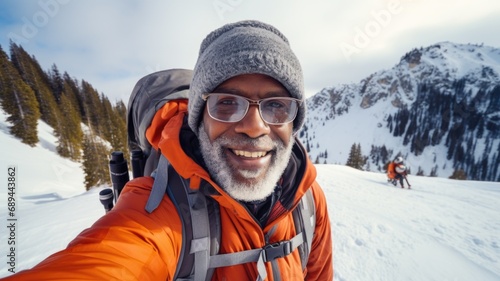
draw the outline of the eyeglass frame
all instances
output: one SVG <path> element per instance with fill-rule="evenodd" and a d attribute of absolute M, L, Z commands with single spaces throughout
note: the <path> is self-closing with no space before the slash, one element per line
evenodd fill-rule
<path fill-rule="evenodd" d="M 220 122 L 227 123 L 234 123 L 239 122 L 245 118 L 251 105 L 257 105 L 258 107 L 259 114 L 261 118 L 266 124 L 271 125 L 281 125 L 288 124 L 294 121 L 297 115 L 300 106 L 302 102 L 302 100 L 291 97 L 278 97 L 280 96 L 264 98 L 264 99 L 255 100 L 242 96 L 234 94 L 217 92 L 207 93 L 201 95 L 201 97 L 206 103 L 210 96 L 218 95 L 222 95 L 231 96 L 244 99 L 248 102 L 245 112 L 239 120 L 233 121 L 229 121 L 216 118 L 211 114 L 209 109 L 207 109 L 208 115 L 213 119 Z M 282 99 L 290 101 L 295 101 L 297 104 L 294 116 L 291 120 L 285 122 L 275 123 L 269 122 L 265 120 L 262 113 L 261 104 L 263 101 L 272 100 L 276 99 Z"/>

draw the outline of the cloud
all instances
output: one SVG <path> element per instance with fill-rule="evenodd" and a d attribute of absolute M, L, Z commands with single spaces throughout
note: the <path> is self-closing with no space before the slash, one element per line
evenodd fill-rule
<path fill-rule="evenodd" d="M 492 33 L 500 24 L 500 2 L 488 0 L 442 0 L 438 1 L 424 0 L 335 1 L 327 0 L 305 1 L 223 0 L 197 1 L 129 1 L 113 0 L 105 1 L 45 0 L 31 1 L 1 0 L 0 5 L 0 45 L 8 51 L 8 36 L 14 34 L 25 39 L 21 44 L 29 53 L 35 55 L 45 70 L 55 63 L 61 71 L 67 71 L 71 76 L 88 81 L 97 89 L 114 99 L 119 98 L 126 100 L 136 81 L 152 71 L 169 68 L 194 68 L 200 42 L 208 33 L 226 23 L 246 19 L 257 19 L 273 24 L 287 36 L 303 67 L 306 81 L 306 92 L 312 94 L 323 88 L 342 83 L 356 82 L 378 70 L 388 68 L 397 63 L 403 54 L 416 47 L 426 46 L 443 41 L 480 43 L 500 47 L 500 38 Z M 358 50 L 347 57 L 341 44 L 353 45 Z M 360 45 L 362 34 L 366 37 L 365 43 Z M 27 28 L 30 24 L 34 26 L 31 31 Z"/>

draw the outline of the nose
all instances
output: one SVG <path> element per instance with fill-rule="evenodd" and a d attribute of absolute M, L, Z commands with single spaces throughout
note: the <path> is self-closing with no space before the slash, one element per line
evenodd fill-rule
<path fill-rule="evenodd" d="M 243 133 L 247 135 L 252 138 L 256 138 L 270 133 L 270 128 L 268 124 L 262 119 L 260 114 L 258 105 L 250 105 L 247 113 L 244 118 L 237 123 L 234 130 L 238 133 Z"/>

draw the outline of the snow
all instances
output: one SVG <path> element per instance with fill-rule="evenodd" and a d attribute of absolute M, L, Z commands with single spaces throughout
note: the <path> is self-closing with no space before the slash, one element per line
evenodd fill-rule
<path fill-rule="evenodd" d="M 500 195 L 500 184 L 488 182 L 456 181 L 447 179 L 410 176 L 411 190 L 388 186 L 385 182 L 385 174 L 358 171 L 345 166 L 318 165 L 318 181 L 324 188 L 328 199 L 334 236 L 336 275 L 336 280 L 500 280 L 500 213 L 498 206 Z"/>
<path fill-rule="evenodd" d="M 2 167 L 6 168 L 9 165 L 16 165 L 18 169 L 19 183 L 22 187 L 18 190 L 22 197 L 26 197 L 36 199 L 42 197 L 46 200 L 66 198 L 81 194 L 85 191 L 84 182 L 84 175 L 81 169 L 81 164 L 62 158 L 55 153 L 58 140 L 54 137 L 52 128 L 42 121 L 38 121 L 38 132 L 39 142 L 34 148 L 21 143 L 20 140 L 8 134 L 8 125 L 5 120 L 7 116 L 2 109 L 0 110 L 1 160 Z M 6 190 L 1 190 L 0 194 L 5 194 Z M 2 178 L 6 175 L 3 173 Z"/>
<path fill-rule="evenodd" d="M 323 188 L 327 197 L 334 240 L 335 281 L 446 280 L 500 280 L 500 183 L 450 180 L 443 178 L 408 176 L 413 189 L 403 189 L 387 184 L 385 174 L 359 171 L 342 165 L 317 165 L 318 181 Z M 40 121 L 39 127 L 40 143 L 34 148 L 24 145 L 8 134 L 4 115 L 0 115 L 1 166 L 5 168 L 0 180 L 6 184 L 7 166 L 15 165 L 17 170 L 16 205 L 16 271 L 30 268 L 51 254 L 64 248 L 70 240 L 104 214 L 104 210 L 98 199 L 99 187 L 86 192 L 83 183 L 83 173 L 79 164 L 63 159 L 55 154 L 55 140 L 49 127 Z M 6 254 L 9 250 L 7 231 L 4 226 L 0 236 L 0 277 L 10 275 Z M 7 226 L 7 185 L 3 184 L 4 188 L 0 189 L 0 220 Z"/>

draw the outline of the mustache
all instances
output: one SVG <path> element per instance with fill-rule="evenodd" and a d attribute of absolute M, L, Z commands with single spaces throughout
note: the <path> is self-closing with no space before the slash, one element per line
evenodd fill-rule
<path fill-rule="evenodd" d="M 251 138 L 245 135 L 237 135 L 230 138 L 223 136 L 220 137 L 215 140 L 219 145 L 224 146 L 231 146 L 236 144 L 243 146 L 250 146 L 261 147 L 272 148 L 272 150 L 281 149 L 285 147 L 285 144 L 280 140 L 274 140 L 267 136 L 263 136 L 256 138 Z"/>

